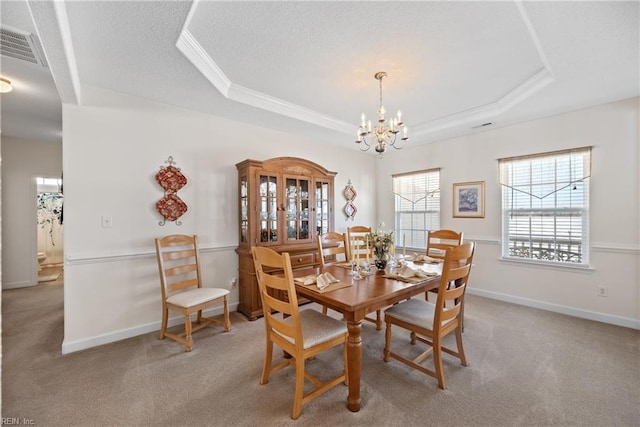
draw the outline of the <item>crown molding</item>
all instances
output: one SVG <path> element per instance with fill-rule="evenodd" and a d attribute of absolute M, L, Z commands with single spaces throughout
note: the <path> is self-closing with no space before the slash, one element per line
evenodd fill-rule
<path fill-rule="evenodd" d="M 199 4 L 199 0 L 195 0 L 193 4 L 177 41 L 176 46 L 185 56 L 214 86 L 225 98 L 268 111 L 347 134 L 353 134 L 356 125 L 351 124 L 252 89 L 235 84 L 228 78 L 190 31 L 189 27 Z M 516 0 L 515 3 L 538 54 L 542 67 L 533 75 L 498 100 L 475 108 L 412 126 L 412 136 L 419 138 L 457 126 L 467 125 L 471 127 L 505 112 L 541 90 L 555 80 L 548 60 L 526 11 L 523 0 Z"/>

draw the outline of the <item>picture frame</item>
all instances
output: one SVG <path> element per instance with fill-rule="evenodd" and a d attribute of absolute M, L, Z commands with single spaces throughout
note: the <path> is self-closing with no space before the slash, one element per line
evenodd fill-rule
<path fill-rule="evenodd" d="M 453 218 L 485 218 L 485 181 L 477 181 L 473 182 L 453 183 Z"/>

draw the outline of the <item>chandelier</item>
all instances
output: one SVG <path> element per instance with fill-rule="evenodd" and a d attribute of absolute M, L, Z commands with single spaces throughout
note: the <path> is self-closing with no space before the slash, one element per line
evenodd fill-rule
<path fill-rule="evenodd" d="M 407 128 L 401 120 L 401 112 L 398 111 L 397 116 L 387 120 L 385 118 L 385 110 L 382 101 L 382 80 L 387 77 L 387 72 L 378 72 L 373 76 L 379 81 L 380 93 L 380 102 L 378 112 L 378 123 L 373 129 L 371 120 L 367 121 L 364 112 L 361 117 L 361 123 L 358 129 L 356 143 L 360 145 L 361 151 L 368 151 L 373 145 L 376 151 L 381 157 L 388 146 L 398 149 L 402 149 L 408 139 L 407 134 Z M 401 127 L 403 135 L 397 143 L 396 139 L 397 135 L 400 131 Z"/>

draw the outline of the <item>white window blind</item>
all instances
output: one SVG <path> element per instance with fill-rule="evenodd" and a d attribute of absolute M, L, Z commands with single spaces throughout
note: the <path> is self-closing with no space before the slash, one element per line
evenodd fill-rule
<path fill-rule="evenodd" d="M 503 206 L 502 211 L 503 221 L 502 256 L 506 258 L 530 259 L 558 263 L 588 264 L 589 186 L 591 155 L 591 147 L 528 156 L 499 159 L 500 180 L 503 190 L 502 194 Z"/>
<path fill-rule="evenodd" d="M 411 248 L 426 248 L 426 242 L 427 230 L 440 229 L 440 169 L 435 169 L 393 176 L 393 191 L 395 195 L 395 242 L 397 246 L 404 245 Z"/>

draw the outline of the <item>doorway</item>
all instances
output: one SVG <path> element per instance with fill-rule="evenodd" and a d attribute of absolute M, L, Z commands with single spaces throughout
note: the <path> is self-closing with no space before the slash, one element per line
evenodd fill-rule
<path fill-rule="evenodd" d="M 36 196 L 37 230 L 38 283 L 58 282 L 62 280 L 64 255 L 63 244 L 63 205 L 62 178 L 36 177 L 37 192 Z"/>

